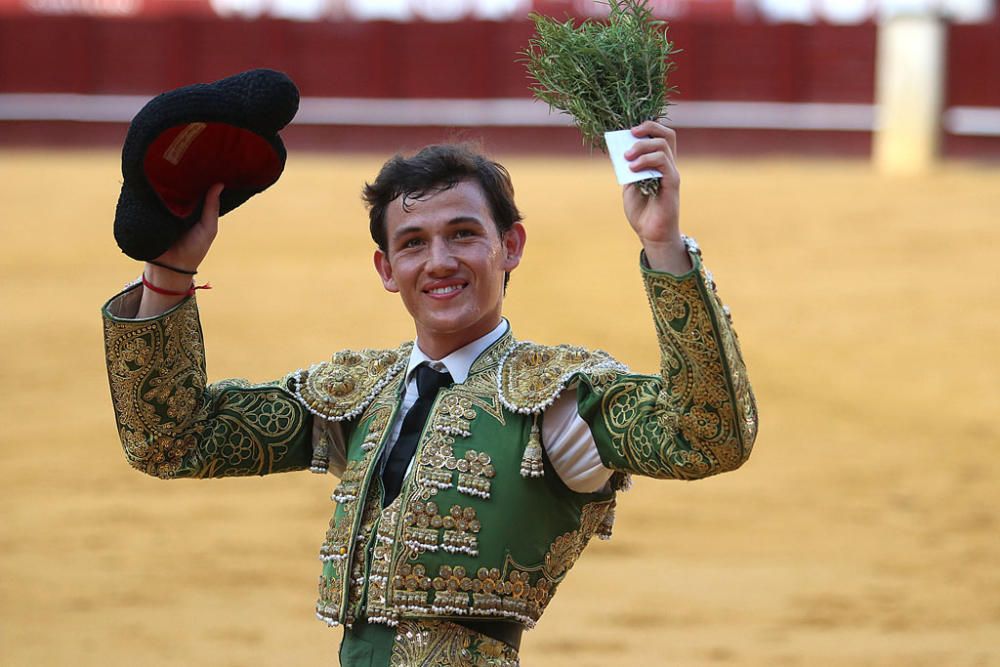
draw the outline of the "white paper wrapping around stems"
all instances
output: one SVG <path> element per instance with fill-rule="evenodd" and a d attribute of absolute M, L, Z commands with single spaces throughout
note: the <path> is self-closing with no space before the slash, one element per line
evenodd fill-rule
<path fill-rule="evenodd" d="M 622 130 L 606 132 L 604 135 L 608 152 L 613 164 L 619 185 L 623 185 L 647 179 L 659 178 L 663 175 L 657 170 L 650 169 L 634 172 L 630 170 L 628 161 L 624 157 L 626 152 L 640 139 L 632 135 L 631 130 Z"/>

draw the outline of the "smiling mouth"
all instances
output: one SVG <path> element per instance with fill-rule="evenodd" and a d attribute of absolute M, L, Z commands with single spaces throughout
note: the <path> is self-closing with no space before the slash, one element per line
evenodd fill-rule
<path fill-rule="evenodd" d="M 456 284 L 429 289 L 424 292 L 433 296 L 447 296 L 458 292 L 464 289 L 467 285 L 467 283 L 463 283 L 461 284 Z"/>

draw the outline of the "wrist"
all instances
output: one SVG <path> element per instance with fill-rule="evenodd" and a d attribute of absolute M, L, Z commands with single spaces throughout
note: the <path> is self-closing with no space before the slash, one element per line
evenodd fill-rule
<path fill-rule="evenodd" d="M 650 268 L 655 271 L 659 271 L 679 275 L 686 273 L 693 267 L 687 248 L 682 236 L 678 233 L 676 237 L 666 240 L 655 241 L 642 239 L 643 250 Z"/>
<path fill-rule="evenodd" d="M 144 270 L 144 274 L 148 281 L 160 288 L 174 292 L 185 292 L 190 289 L 193 282 L 191 275 L 186 275 L 155 264 L 147 263 Z"/>
<path fill-rule="evenodd" d="M 156 260 L 147 260 L 147 264 L 156 266 L 182 275 L 193 276 L 197 274 L 197 270 L 186 269 L 179 266 Z"/>

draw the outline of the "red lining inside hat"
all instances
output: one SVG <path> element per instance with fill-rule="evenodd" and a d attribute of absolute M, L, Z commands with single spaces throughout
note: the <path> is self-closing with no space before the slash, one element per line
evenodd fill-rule
<path fill-rule="evenodd" d="M 259 191 L 276 181 L 282 167 L 278 153 L 265 139 L 250 131 L 223 123 L 190 123 L 170 128 L 162 133 L 152 143 L 145 154 L 144 169 L 147 180 L 168 209 L 176 216 L 183 218 L 190 216 L 200 205 L 208 189 L 215 183 L 224 183 L 226 189 L 231 191 L 246 190 Z"/>

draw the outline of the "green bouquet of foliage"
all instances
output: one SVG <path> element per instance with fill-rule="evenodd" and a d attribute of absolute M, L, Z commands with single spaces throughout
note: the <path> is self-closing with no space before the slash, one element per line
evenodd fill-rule
<path fill-rule="evenodd" d="M 665 117 L 669 94 L 675 90 L 667 85 L 667 77 L 675 65 L 668 59 L 675 51 L 666 34 L 666 22 L 654 19 L 647 0 L 608 0 L 610 14 L 607 23 L 587 20 L 577 26 L 572 18 L 562 23 L 534 12 L 531 16 L 537 31 L 523 54 L 530 77 L 534 78 L 533 94 L 552 108 L 573 117 L 586 145 L 606 151 L 604 132 L 630 128 L 647 120 L 659 120 Z M 640 181 L 639 186 L 646 195 L 658 192 L 659 179 Z"/>

